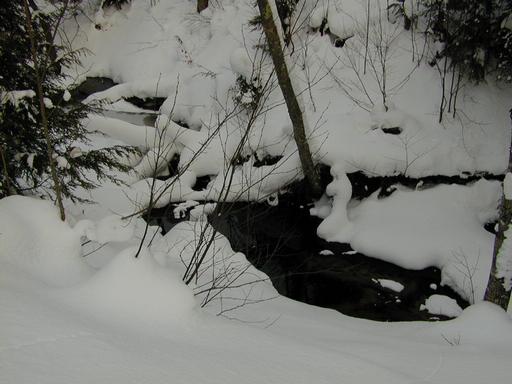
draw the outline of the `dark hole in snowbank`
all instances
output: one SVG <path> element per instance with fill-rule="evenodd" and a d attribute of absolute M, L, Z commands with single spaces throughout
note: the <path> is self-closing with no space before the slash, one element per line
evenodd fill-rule
<path fill-rule="evenodd" d="M 202 176 L 197 178 L 195 183 L 192 189 L 196 191 L 202 191 L 206 189 L 208 185 L 211 180 L 211 176 Z"/>
<path fill-rule="evenodd" d="M 162 104 L 165 102 L 166 98 L 160 97 L 150 97 L 142 98 L 135 96 L 124 98 L 126 101 L 138 107 L 143 109 L 155 111 L 159 111 Z"/>
<path fill-rule="evenodd" d="M 181 120 L 173 120 L 173 122 L 180 126 L 184 128 L 190 129 L 190 126 L 185 121 Z"/>
<path fill-rule="evenodd" d="M 490 180 L 503 180 L 504 175 L 496 175 L 484 173 L 475 175 L 447 176 L 438 175 L 419 178 L 412 178 L 401 175 L 381 177 L 371 177 L 367 176 L 362 172 L 355 172 L 347 175 L 352 185 L 352 198 L 362 199 L 367 197 L 379 190 L 378 198 L 382 198 L 391 195 L 396 189 L 397 184 L 413 189 L 421 190 L 430 188 L 440 184 L 454 184 L 465 185 L 473 183 L 480 179 L 484 178 Z"/>
<path fill-rule="evenodd" d="M 188 217 L 175 217 L 174 212 L 175 207 L 176 209 L 176 204 L 170 204 L 162 208 L 154 208 L 148 213 L 142 215 L 143 219 L 147 221 L 150 225 L 155 226 L 159 226 L 164 234 L 168 232 L 176 225 L 180 222 L 184 220 L 188 219 Z"/>
<path fill-rule="evenodd" d="M 398 135 L 402 132 L 402 128 L 398 127 L 382 127 L 381 129 L 384 133 L 394 135 Z"/>
<path fill-rule="evenodd" d="M 97 92 L 101 92 L 106 90 L 118 84 L 111 79 L 106 77 L 86 77 L 86 79 L 70 92 L 72 96 L 72 100 L 78 101 L 82 101 L 90 95 Z"/>
<path fill-rule="evenodd" d="M 497 226 L 498 222 L 496 221 L 492 221 L 494 222 L 486 223 L 484 226 L 485 230 L 494 235 L 498 234 L 497 233 Z"/>
<path fill-rule="evenodd" d="M 268 155 L 260 159 L 256 156 L 255 155 L 255 160 L 253 164 L 254 168 L 255 167 L 269 166 L 277 164 L 283 157 L 284 156 L 274 156 Z"/>

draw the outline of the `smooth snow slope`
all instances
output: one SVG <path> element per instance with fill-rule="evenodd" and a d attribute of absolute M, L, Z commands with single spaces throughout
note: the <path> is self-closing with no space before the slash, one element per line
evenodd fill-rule
<path fill-rule="evenodd" d="M 512 348 L 512 319 L 496 306 L 483 303 L 468 308 L 458 319 L 442 323 L 403 323 L 387 324 L 349 318 L 330 310 L 316 308 L 280 297 L 254 305 L 247 305 L 217 318 L 194 306 L 191 292 L 174 275 L 173 270 L 156 262 L 147 250 L 134 260 L 132 248 L 118 256 L 87 280 L 65 287 L 54 287 L 33 273 L 24 261 L 3 253 L 0 258 L 0 339 L 0 382 L 5 383 L 170 383 L 340 383 L 459 383 L 506 382 L 512 374 L 512 369 L 508 363 Z M 5 211 L 13 198 L 0 201 L 0 223 L 4 225 L 16 218 L 21 219 L 35 213 L 21 207 L 16 213 Z M 48 255 L 26 250 L 23 254 L 54 270 L 57 275 L 70 264 L 58 263 Z M 50 223 L 56 219 L 56 210 L 39 200 L 40 209 L 35 211 L 40 221 Z M 11 250 L 38 231 L 28 230 L 5 242 Z M 67 236 L 48 237 L 41 243 L 46 249 L 57 248 Z M 167 256 L 179 261 L 179 246 Z"/>

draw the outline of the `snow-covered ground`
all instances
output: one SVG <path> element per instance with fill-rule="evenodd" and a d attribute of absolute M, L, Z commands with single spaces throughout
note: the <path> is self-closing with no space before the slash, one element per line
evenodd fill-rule
<path fill-rule="evenodd" d="M 136 247 L 127 248 L 94 273 L 85 258 L 72 257 L 81 249 L 79 241 L 84 225 L 79 223 L 72 229 L 59 221 L 58 212 L 46 202 L 18 197 L 0 200 L 0 232 L 5 236 L 0 253 L 0 296 L 1 314 L 0 383 L 169 383 L 311 383 L 333 383 L 343 381 L 361 383 L 481 383 L 490 378 L 496 382 L 506 382 L 512 373 L 512 369 L 508 363 L 512 347 L 512 319 L 500 309 L 486 302 L 469 307 L 457 319 L 441 323 L 379 323 L 346 317 L 335 311 L 313 307 L 277 296 L 267 282 L 255 283 L 245 297 L 248 301 L 254 293 L 264 301 L 226 310 L 220 318 L 212 315 L 222 306 L 220 301 L 201 310 L 190 289 L 185 286 L 177 274 L 180 257 L 190 242 L 179 242 L 191 234 L 190 228 L 178 228 L 165 235 L 171 237 L 173 248 L 167 251 L 165 260 L 155 256 L 162 244 L 143 251 L 135 259 Z M 219 237 L 223 254 L 230 256 L 229 246 Z M 64 276 L 68 279 L 64 287 L 61 280 L 47 279 L 52 273 L 56 278 Z M 112 235 L 124 230 L 111 226 L 108 232 Z M 427 308 L 435 311 L 436 302 L 432 299 Z M 244 297 L 237 289 L 232 289 L 236 296 Z"/>
<path fill-rule="evenodd" d="M 332 181 L 312 212 L 324 219 L 317 233 L 326 240 L 347 242 L 357 251 L 415 270 L 434 265 L 442 270 L 442 280 L 475 304 L 463 311 L 445 296 L 433 295 L 422 306 L 427 312 L 459 317 L 442 323 L 380 323 L 348 317 L 334 311 L 313 307 L 279 296 L 265 275 L 253 267 L 205 222 L 203 215 L 215 207 L 202 202 L 220 199 L 278 203 L 278 192 L 290 182 L 302 177 L 290 122 L 277 84 L 272 80 L 270 59 L 261 55 L 262 33 L 247 24 L 257 13 L 252 0 L 215 0 L 198 16 L 193 0 L 132 1 L 131 5 L 76 17 L 66 23 L 77 47 L 85 46 L 92 53 L 70 73 L 77 82 L 92 75 L 112 78 L 119 85 L 89 96 L 86 101 L 108 100 L 111 112 L 141 112 L 122 99 L 129 96 L 166 98 L 154 127 L 91 114 L 86 122 L 94 147 L 124 143 L 140 147 L 144 156 L 125 160 L 134 166 L 133 172 L 117 175 L 129 185 L 106 182 L 91 192 L 78 191 L 97 204 L 87 205 L 66 202 L 67 223 L 60 222 L 56 211 L 49 203 L 24 196 L 0 199 L 0 383 L 314 383 L 457 383 L 508 382 L 512 376 L 512 320 L 509 314 L 482 300 L 492 253 L 493 236 L 482 227 L 495 219 L 502 189 L 498 181 L 481 180 L 471 184 L 410 189 L 400 186 L 390 197 L 379 199 L 376 193 L 361 201 L 353 200 L 347 172 L 362 171 L 368 175 L 421 177 L 433 175 L 501 174 L 507 165 L 510 130 L 508 110 L 512 100 L 512 91 L 489 84 L 464 84 L 460 91 L 457 115 L 446 114 L 439 124 L 440 75 L 421 60 L 421 40 L 377 15 L 386 1 L 376 1 L 371 16 L 390 48 L 385 74 L 377 68 L 363 74 L 365 2 L 352 0 L 306 1 L 297 24 L 308 26 L 296 36 L 292 75 L 299 86 L 315 159 L 331 167 Z M 148 205 L 151 189 L 161 196 L 155 206 L 184 201 L 181 209 L 192 208 L 191 221 L 182 222 L 164 236 L 156 227 L 148 227 L 136 216 L 121 220 Z M 237 111 L 234 99 L 250 104 L 253 95 L 239 93 L 238 76 L 269 91 L 254 121 Z M 208 238 L 213 240 L 200 271 L 187 287 L 181 280 Z M 149 179 L 154 169 L 165 175 L 167 162 L 180 153 L 179 174 L 165 181 Z M 333 34 L 348 39 L 343 48 L 335 48 L 329 37 L 313 31 L 325 17 Z M 211 181 L 203 192 L 191 189 L 199 176 L 211 176 Z M 267 155 L 282 156 L 276 164 L 256 167 L 255 162 Z M 395 281 L 380 279 L 379 284 L 398 293 L 404 287 Z M 248 156 L 249 160 L 233 168 L 232 155 Z M 388 86 L 384 100 L 379 84 L 386 75 Z M 229 288 L 208 290 L 214 281 Z M 386 128 L 398 128 L 399 134 L 386 134 Z M 379 41 L 370 41 L 370 57 Z"/>

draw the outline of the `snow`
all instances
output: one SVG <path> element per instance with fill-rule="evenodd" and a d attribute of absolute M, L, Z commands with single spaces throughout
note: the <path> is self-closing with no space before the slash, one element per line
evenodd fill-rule
<path fill-rule="evenodd" d="M 438 329 L 447 339 L 460 340 L 460 345 L 476 345 L 480 343 L 484 343 L 491 345 L 497 341 L 501 336 L 506 340 L 511 340 L 510 334 L 502 334 L 501 332 L 510 326 L 512 320 L 509 315 L 495 305 L 487 302 L 481 302 L 465 309 L 456 320 L 438 324 Z"/>
<path fill-rule="evenodd" d="M 90 115 L 88 119 L 84 122 L 86 129 L 90 132 L 100 132 L 113 138 L 121 140 L 125 144 L 139 147 L 143 149 L 147 149 L 153 146 L 159 141 L 154 127 L 142 127 L 122 121 L 118 119 L 110 118 L 97 115 Z"/>
<path fill-rule="evenodd" d="M 52 109 L 54 107 L 53 103 L 51 99 L 45 97 L 44 99 L 43 97 L 43 100 L 44 104 L 47 109 Z"/>
<path fill-rule="evenodd" d="M 104 321 L 111 322 L 117 326 L 128 326 L 149 328 L 153 330 L 157 327 L 167 328 L 178 322 L 189 321 L 195 302 L 191 291 L 173 271 L 164 268 L 159 265 L 147 249 L 142 248 L 137 257 L 138 247 L 133 247 L 124 250 L 86 282 L 63 294 L 72 307 L 78 307 L 100 318 Z"/>
<path fill-rule="evenodd" d="M 318 235 L 328 241 L 348 242 L 352 235 L 353 231 L 352 225 L 348 218 L 347 206 L 352 194 L 352 186 L 343 170 L 333 167 L 330 172 L 334 180 L 326 187 L 326 194 L 333 197 L 332 206 L 332 210 L 319 226 L 317 230 Z"/>
<path fill-rule="evenodd" d="M 26 161 L 27 161 L 27 165 L 32 169 L 33 168 L 33 164 L 35 156 L 35 155 L 36 154 L 32 153 L 30 154 L 29 154 Z"/>
<path fill-rule="evenodd" d="M 420 306 L 420 310 L 426 310 L 431 314 L 438 315 L 442 315 L 450 317 L 456 317 L 460 315 L 462 311 L 456 300 L 443 295 L 436 294 L 431 296 Z"/>
<path fill-rule="evenodd" d="M 116 215 L 110 215 L 102 218 L 102 219 L 95 223 L 88 220 L 82 220 L 75 225 L 74 229 L 91 240 L 100 244 L 104 244 L 110 242 L 125 242 L 129 240 L 133 237 L 135 228 L 134 227 L 134 222 L 129 220 L 124 220 L 120 217 Z"/>
<path fill-rule="evenodd" d="M 143 250 L 137 259 L 133 257 L 138 248 L 127 248 L 83 283 L 69 288 L 50 288 L 0 258 L 0 301 L 2 312 L 0 332 L 3 342 L 0 351 L 0 382 L 78 383 L 133 383 L 150 380 L 154 383 L 178 382 L 213 383 L 258 383 L 262 381 L 285 383 L 330 383 L 342 381 L 365 383 L 382 382 L 405 383 L 427 381 L 434 383 L 480 383 L 486 378 L 505 382 L 512 372 L 507 363 L 512 341 L 512 319 L 500 309 L 488 303 L 481 303 L 465 310 L 457 320 L 441 323 L 408 323 L 386 324 L 349 318 L 333 311 L 304 305 L 281 297 L 252 306 L 248 305 L 230 313 L 228 317 L 242 321 L 215 318 L 197 309 L 190 291 L 171 270 L 156 262 L 150 251 Z M 180 237 L 184 240 L 192 234 L 187 223 L 169 233 L 175 238 L 169 240 L 180 248 L 190 242 L 176 242 Z M 179 261 L 179 249 L 168 256 Z"/>
<path fill-rule="evenodd" d="M 70 165 L 66 158 L 61 156 L 57 156 L 56 158 L 57 168 L 60 169 L 69 169 L 70 167 Z"/>
<path fill-rule="evenodd" d="M 314 206 L 310 209 L 310 213 L 312 216 L 316 216 L 322 219 L 324 219 L 328 216 L 329 216 L 332 210 L 331 199 L 325 194 L 323 194 L 320 199 L 314 202 Z"/>
<path fill-rule="evenodd" d="M 400 283 L 392 280 L 386 279 L 373 279 L 374 281 L 378 283 L 383 287 L 391 290 L 395 292 L 400 293 L 405 287 Z"/>
<path fill-rule="evenodd" d="M 296 88 L 300 92 L 314 156 L 330 166 L 333 180 L 310 212 L 324 219 L 317 233 L 328 241 L 349 242 L 357 251 L 410 268 L 440 267 L 443 272 L 443 283 L 451 286 L 469 300 L 479 300 L 482 296 L 492 237 L 481 226 L 495 217 L 495 202 L 498 190 L 483 181 L 472 189 L 487 202 L 483 218 L 478 217 L 478 205 L 466 211 L 463 204 L 450 204 L 458 195 L 456 187 L 436 188 L 429 192 L 399 190 L 388 199 L 378 200 L 375 195 L 359 203 L 351 201 L 352 188 L 346 174 L 355 171 L 381 176 L 401 174 L 412 177 L 435 175 L 462 175 L 475 172 L 499 173 L 505 169 L 509 137 L 507 100 L 512 100 L 511 93 L 488 84 L 466 85 L 460 90 L 461 116 L 447 114 L 439 124 L 438 115 L 439 75 L 427 66 L 410 60 L 411 34 L 402 32 L 399 23 L 389 24 L 381 11 L 387 3 L 380 1 L 370 11 L 370 55 L 375 55 L 379 27 L 390 47 L 386 73 L 389 94 L 384 102 L 379 87 L 378 71 L 361 74 L 365 42 L 366 4 L 356 1 L 302 2 L 306 23 L 317 28 L 325 16 L 332 32 L 342 37 L 350 37 L 341 51 L 333 47 L 331 42 L 318 34 L 305 35 L 308 50 L 297 38 L 298 52 L 288 64 Z M 157 208 L 170 202 L 218 200 L 221 196 L 227 201 L 267 201 L 278 204 L 275 196 L 291 182 L 303 177 L 292 136 L 291 125 L 278 87 L 271 88 L 262 113 L 250 127 L 244 142 L 246 118 L 237 117 L 217 126 L 213 122 L 229 115 L 236 76 L 240 75 L 252 83 L 257 74 L 262 84 L 271 73 L 269 64 L 254 47 L 261 43 L 261 33 L 247 28 L 246 21 L 255 15 L 255 8 L 247 1 L 226 3 L 210 7 L 200 15 L 193 15 L 187 2 L 162 1 L 152 7 L 134 3 L 121 12 L 99 12 L 94 16 L 102 28 L 98 29 L 85 20 L 81 21 L 84 34 L 82 41 L 94 54 L 83 61 L 89 75 L 109 76 L 121 84 L 92 95 L 86 101 L 110 99 L 112 110 L 131 109 L 121 98 L 135 95 L 139 97 L 167 97 L 154 128 L 137 126 L 111 118 L 90 116 L 88 128 L 140 148 L 147 153 L 130 174 L 121 178 L 131 186 L 122 189 L 124 213 L 131 214 L 149 203 L 151 190 L 158 192 Z M 153 173 L 166 175 L 166 163 L 176 154 L 180 154 L 179 175 L 165 182 L 148 179 Z M 267 154 L 283 158 L 273 166 L 255 167 L 253 159 Z M 204 191 L 193 191 L 197 177 L 210 176 L 212 180 Z M 249 156 L 249 161 L 232 168 L 230 160 L 236 153 Z M 299 63 L 304 63 L 315 76 L 315 86 L 305 92 L 312 80 Z M 399 128 L 399 134 L 391 135 L 384 132 L 385 128 Z M 192 129 L 181 128 L 175 121 L 186 122 Z"/>
<path fill-rule="evenodd" d="M 399 27 L 384 25 L 391 44 L 388 111 L 381 104 L 377 80 L 368 74 L 364 76 L 366 96 L 350 63 L 357 68 L 362 65 L 361 47 L 365 44 L 359 29 L 366 19 L 366 5 L 356 1 L 304 2 L 304 18 L 311 13 L 313 26 L 328 13 L 329 27 L 355 35 L 347 41 L 346 50 L 351 61 L 347 62 L 328 40 L 318 35 L 308 35 L 308 57 L 299 55 L 288 63 L 297 89 L 302 91 L 302 100 L 314 155 L 335 170 L 337 181 L 328 188 L 336 211 L 328 220 L 345 227 L 345 239 L 350 237 L 351 227 L 344 211 L 352 191 L 343 173 L 359 170 L 371 175 L 392 175 L 400 172 L 413 178 L 435 174 L 450 175 L 479 171 L 500 173 L 506 165 L 506 143 L 509 138 L 507 100 L 512 100 L 510 93 L 484 85 L 463 87 L 459 100 L 464 100 L 464 115 L 452 117 L 447 115 L 441 125 L 436 119 L 439 81 L 435 72 L 427 67 L 417 65 L 410 60 L 410 35 L 400 33 Z M 98 12 L 94 17 L 101 30 L 85 20 L 79 20 L 83 33 L 76 43 L 84 43 L 94 54 L 85 58 L 83 65 L 89 76 L 108 76 L 121 83 L 107 90 L 91 95 L 87 100 L 109 100 L 123 110 L 122 97 L 168 97 L 161 108 L 157 126 L 159 131 L 167 130 L 165 144 L 176 143 L 181 156 L 180 168 L 190 170 L 197 177 L 208 175 L 213 178 L 208 194 L 194 198 L 215 199 L 222 194 L 225 176 L 231 173 L 228 164 L 244 135 L 243 128 L 247 121 L 238 116 L 217 127 L 215 123 L 230 115 L 236 76 L 241 75 L 252 82 L 254 75 L 259 75 L 261 85 L 272 72 L 268 62 L 255 48 L 261 41 L 261 34 L 247 27 L 246 22 L 256 14 L 250 1 L 230 2 L 212 6 L 200 15 L 192 14 L 188 2 L 161 1 L 151 7 L 141 4 L 132 4 L 121 12 Z M 278 88 L 274 85 L 241 150 L 242 155 L 264 154 L 284 156 L 275 167 L 256 168 L 249 162 L 235 168 L 228 200 L 264 200 L 301 176 L 300 164 L 291 135 L 291 125 Z M 147 151 L 157 146 L 157 136 L 152 127 L 140 128 L 106 118 L 90 117 L 90 130 L 97 130 Z M 131 184 L 150 174 L 153 168 L 150 161 L 127 180 Z M 315 79 L 307 79 L 297 63 L 307 63 L 310 73 L 316 73 Z M 399 126 L 400 135 L 387 135 L 381 129 Z M 176 127 L 173 121 L 186 122 L 194 131 Z M 373 6 L 371 14 L 373 24 L 382 18 Z M 329 238 L 335 235 L 327 227 L 323 236 Z M 304 89 L 313 80 L 316 87 Z M 346 78 L 345 86 L 338 81 Z M 297 40 L 297 47 L 305 47 Z"/>
<path fill-rule="evenodd" d="M 66 89 L 63 94 L 63 100 L 67 102 L 70 101 L 71 97 L 71 96 L 70 92 Z"/>
<path fill-rule="evenodd" d="M 499 182 L 482 179 L 467 185 L 419 185 L 413 190 L 400 185 L 388 198 L 378 198 L 378 192 L 360 201 L 353 200 L 348 173 L 360 171 L 369 176 L 403 175 L 416 178 L 434 175 L 499 174 L 506 170 L 510 132 L 508 111 L 512 92 L 490 84 L 465 84 L 459 94 L 459 114 L 438 121 L 440 80 L 435 70 L 411 57 L 411 34 L 398 25 L 383 25 L 390 48 L 386 75 L 389 94 L 383 103 L 376 71 L 363 73 L 366 2 L 352 0 L 300 1 L 305 10 L 296 24 L 318 28 L 326 17 L 331 32 L 347 40 L 344 48 L 334 48 L 328 36 L 302 31 L 295 41 L 295 53 L 288 63 L 302 103 L 314 158 L 331 167 L 332 181 L 309 212 L 323 219 L 317 233 L 327 241 L 348 242 L 353 249 L 338 257 L 347 257 L 358 252 L 414 270 L 434 266 L 442 270 L 442 281 L 474 304 L 462 311 L 450 298 L 432 294 L 422 307 L 431 313 L 459 317 L 445 322 L 380 323 L 347 317 L 340 313 L 280 297 L 265 274 L 255 268 L 208 224 L 205 215 L 214 212 L 217 201 L 262 201 L 279 205 L 279 192 L 303 176 L 290 122 L 279 88 L 271 79 L 268 94 L 254 121 L 233 104 L 239 74 L 252 83 L 256 74 L 261 85 L 273 74 L 270 61 L 255 48 L 263 43 L 260 32 L 246 25 L 257 13 L 252 1 L 217 0 L 198 16 L 191 0 L 161 0 L 153 3 L 134 1 L 119 10 L 99 10 L 65 21 L 75 37 L 73 44 L 90 50 L 81 67 L 70 69 L 71 79 L 105 75 L 120 84 L 87 97 L 86 102 L 101 100 L 112 114 L 107 116 L 90 115 L 85 122 L 94 148 L 123 144 L 137 146 L 144 154 L 123 160 L 135 168 L 127 174 L 111 171 L 127 185 L 104 182 L 95 190 L 77 192 L 97 204 L 87 205 L 65 201 L 67 222 L 60 221 L 56 207 L 35 198 L 15 196 L 0 199 L 0 383 L 224 383 L 458 383 L 507 382 L 512 375 L 509 359 L 512 352 L 512 318 L 497 306 L 481 302 L 490 265 L 494 238 L 482 225 L 495 220 L 502 190 Z M 175 217 L 190 216 L 165 234 L 132 214 L 149 205 L 152 190 L 158 197 L 155 208 L 176 202 Z M 122 99 L 130 96 L 166 98 L 154 127 L 119 120 L 115 112 L 155 114 L 135 107 Z M 512 283 L 509 232 L 497 268 L 508 286 Z M 179 153 L 178 174 L 164 181 L 150 178 L 155 174 L 167 174 L 166 162 Z M 31 90 L 2 93 L 2 102 L 18 103 L 36 94 Z M 187 287 L 182 281 L 199 256 L 205 261 Z M 406 288 L 397 281 L 374 279 L 380 286 L 398 293 Z M 379 1 L 370 8 L 372 27 L 381 21 L 378 10 L 387 3 Z M 282 156 L 276 164 L 255 167 L 255 160 L 267 156 Z M 88 150 L 89 146 L 77 142 L 68 155 L 73 159 Z M 212 178 L 204 191 L 194 191 L 198 176 Z M 510 174 L 503 185 L 506 196 L 510 194 Z M 249 160 L 232 165 L 234 154 Z M 385 133 L 386 128 L 400 128 L 397 135 Z M 57 158 L 60 167 L 68 167 L 65 157 Z M 370 56 L 375 54 L 374 40 L 370 40 Z M 333 255 L 325 249 L 319 255 Z"/>
<path fill-rule="evenodd" d="M 340 37 L 350 37 L 342 49 L 335 48 L 326 36 L 300 32 L 308 47 L 296 36 L 296 54 L 288 63 L 296 90 L 300 92 L 311 146 L 316 158 L 329 165 L 334 179 L 310 213 L 325 219 L 318 228 L 318 235 L 329 241 L 348 242 L 358 251 L 410 268 L 437 266 L 443 270 L 443 281 L 470 300 L 479 300 L 482 295 L 492 239 L 481 227 L 493 217 L 496 189 L 482 187 L 481 195 L 493 196 L 487 207 L 487 219 L 475 218 L 460 205 L 450 206 L 458 192 L 437 193 L 423 201 L 424 191 L 398 191 L 391 198 L 379 201 L 375 195 L 358 204 L 351 200 L 352 188 L 346 174 L 355 171 L 381 176 L 401 174 L 411 177 L 435 175 L 460 175 L 477 172 L 501 173 L 505 168 L 510 134 L 507 108 L 512 94 L 491 84 L 466 85 L 459 91 L 460 115 L 446 113 L 442 122 L 437 119 L 440 80 L 435 70 L 411 57 L 411 39 L 411 35 L 402 31 L 399 23 L 387 23 L 384 0 L 373 4 L 369 14 L 370 26 L 369 51 L 364 53 L 367 4 L 356 1 L 301 2 L 304 12 L 298 16 L 297 23 L 317 28 L 325 17 L 331 31 Z M 254 48 L 261 43 L 261 32 L 249 29 L 246 22 L 257 13 L 250 1 L 228 1 L 210 7 L 200 15 L 195 15 L 187 2 L 160 1 L 153 6 L 135 3 L 119 12 L 98 11 L 93 17 L 99 29 L 86 20 L 78 19 L 84 33 L 77 40 L 93 52 L 83 63 L 90 76 L 108 76 L 121 84 L 90 96 L 86 101 L 109 100 L 113 110 L 129 109 L 122 97 L 166 97 L 154 128 L 137 126 L 111 118 L 90 116 L 88 128 L 142 149 L 146 154 L 130 175 L 121 178 L 131 186 L 122 190 L 126 214 L 133 213 L 149 203 L 152 188 L 159 196 L 156 206 L 161 207 L 170 202 L 218 200 L 221 196 L 227 201 L 267 201 L 277 205 L 276 195 L 291 182 L 303 177 L 292 136 L 291 124 L 278 87 L 271 87 L 263 110 L 246 134 L 247 117 L 228 118 L 237 75 L 252 83 L 257 75 L 261 85 L 271 73 L 270 63 Z M 362 74 L 363 58 L 377 53 L 379 31 L 389 45 L 388 72 L 379 74 L 378 68 Z M 180 155 L 180 175 L 165 182 L 147 180 L 153 173 L 166 175 L 166 162 L 176 154 Z M 253 159 L 265 154 L 284 157 L 274 166 L 255 167 Z M 196 178 L 209 175 L 212 180 L 204 191 L 193 191 Z M 232 168 L 230 160 L 236 154 L 249 156 L 249 161 Z M 379 76 L 386 76 L 388 94 L 382 99 Z M 393 135 L 383 132 L 387 128 L 398 128 L 399 134 Z M 178 126 L 175 121 L 186 122 L 191 129 Z M 407 12 L 413 12 L 413 2 L 407 2 Z"/>
<path fill-rule="evenodd" d="M 36 95 L 35 91 L 31 90 L 17 90 L 15 91 L 0 91 L 0 104 L 4 104 L 8 102 L 10 103 L 17 108 L 24 98 L 32 98 L 36 96 Z"/>
<path fill-rule="evenodd" d="M 80 236 L 64 222 L 60 220 L 57 209 L 48 202 L 28 197 L 13 196 L 0 199 L 0 234 L 2 240 L 0 250 L 0 262 L 8 263 L 52 286 L 65 286 L 75 284 L 86 278 L 91 274 L 91 270 L 80 257 Z"/>
<path fill-rule="evenodd" d="M 71 159 L 72 157 L 72 159 L 80 157 L 83 154 L 80 148 L 78 147 L 74 147 L 70 150 L 69 155 Z"/>
<path fill-rule="evenodd" d="M 181 218 L 185 217 L 187 210 L 196 206 L 199 205 L 199 202 L 191 200 L 189 200 L 179 204 L 173 209 L 173 213 L 175 218 Z"/>
<path fill-rule="evenodd" d="M 491 263 L 494 237 L 482 227 L 496 218 L 501 191 L 500 182 L 481 180 L 469 186 L 451 185 L 442 185 L 419 191 L 399 187 L 390 197 L 379 199 L 376 191 L 372 196 L 349 208 L 348 215 L 353 231 L 348 238 L 344 227 L 329 225 L 332 236 L 325 238 L 330 241 L 339 240 L 348 241 L 353 249 L 361 253 L 387 261 L 409 269 L 420 269 L 435 266 L 442 270 L 442 283 L 450 286 L 470 301 L 482 300 Z M 322 238 L 326 232 L 325 226 L 330 223 L 328 216 L 317 229 Z"/>

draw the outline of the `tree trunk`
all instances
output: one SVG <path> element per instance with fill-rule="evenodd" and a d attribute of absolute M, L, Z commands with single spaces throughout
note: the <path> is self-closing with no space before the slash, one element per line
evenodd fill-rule
<path fill-rule="evenodd" d="M 49 164 L 51 177 L 54 185 L 54 189 L 56 196 L 56 200 L 60 215 L 61 220 L 65 221 L 65 213 L 62 201 L 62 192 L 60 182 L 57 173 L 54 156 L 53 142 L 49 131 L 48 122 L 48 118 L 44 101 L 43 82 L 44 78 L 41 78 L 41 69 L 38 62 L 35 34 L 32 25 L 32 17 L 29 6 L 28 0 L 24 0 L 24 7 L 27 31 L 28 33 L 31 46 L 31 52 L 34 69 L 36 77 L 36 91 L 39 102 L 39 109 L 41 116 L 41 122 L 45 138 L 47 149 L 47 153 Z"/>
<path fill-rule="evenodd" d="M 512 241 L 512 238 L 506 239 L 507 231 L 511 227 L 512 219 L 512 200 L 510 188 L 512 181 L 508 178 L 512 177 L 512 146 L 509 151 L 509 159 L 508 172 L 504 184 L 504 195 L 502 199 L 500 210 L 500 214 L 498 222 L 498 230 L 495 239 L 492 264 L 488 284 L 486 290 L 484 299 L 500 306 L 506 311 L 510 300 L 511 292 L 510 281 L 506 282 L 509 277 L 503 276 L 503 268 L 507 266 L 505 258 L 508 258 L 508 263 L 512 264 L 512 254 L 506 254 L 512 252 L 512 249 L 505 247 L 506 242 Z M 507 268 L 512 268 L 509 264 Z"/>
<path fill-rule="evenodd" d="M 209 0 L 197 0 L 197 12 L 199 13 L 208 7 Z"/>
<path fill-rule="evenodd" d="M 303 117 L 303 112 L 301 109 L 291 81 L 283 50 L 279 33 L 275 23 L 271 7 L 268 0 L 257 0 L 261 16 L 263 27 L 277 76 L 279 85 L 283 94 L 286 104 L 289 116 L 293 124 L 294 138 L 297 145 L 302 168 L 305 177 L 311 189 L 313 197 L 319 197 L 322 193 L 320 178 L 314 166 L 311 153 L 305 131 L 305 127 Z"/>
<path fill-rule="evenodd" d="M 4 149 L 2 145 L 0 145 L 0 156 L 2 164 L 3 172 L 3 177 L 6 188 L 4 189 L 6 190 L 8 195 L 12 195 L 16 194 L 16 192 L 12 186 L 11 181 L 11 177 L 10 177 L 6 158 Z"/>

